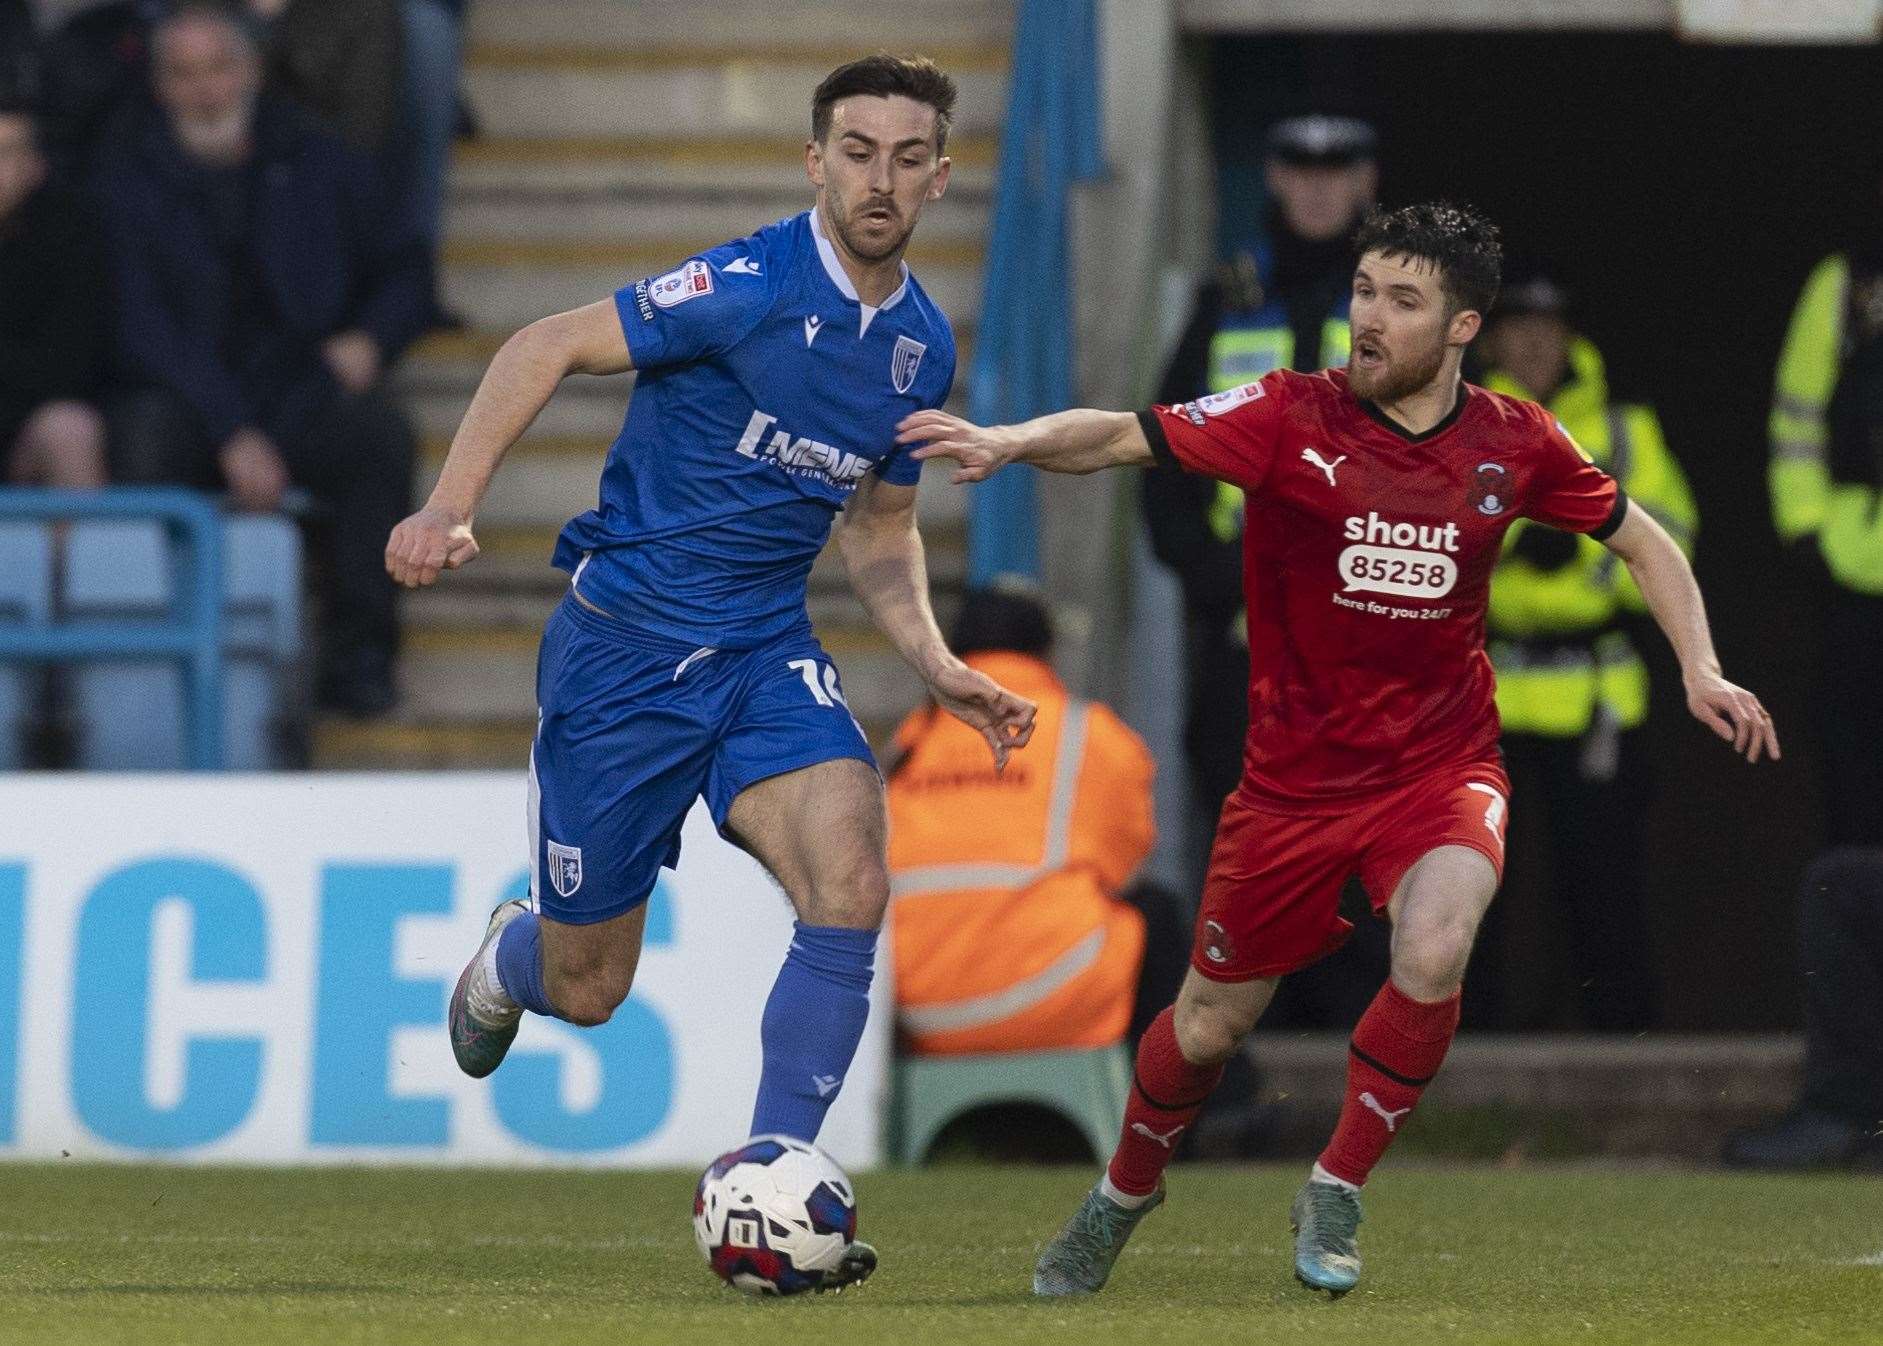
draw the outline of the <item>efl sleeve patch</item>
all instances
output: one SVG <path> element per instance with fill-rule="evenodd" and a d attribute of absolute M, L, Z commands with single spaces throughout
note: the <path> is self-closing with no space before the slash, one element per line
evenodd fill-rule
<path fill-rule="evenodd" d="M 645 282 L 649 299 L 655 307 L 670 309 L 694 299 L 713 292 L 714 284 L 711 269 L 707 262 L 697 258 L 688 261 L 680 268 Z"/>

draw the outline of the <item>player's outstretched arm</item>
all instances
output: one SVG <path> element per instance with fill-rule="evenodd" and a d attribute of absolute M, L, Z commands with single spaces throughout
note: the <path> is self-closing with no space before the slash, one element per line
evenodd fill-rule
<path fill-rule="evenodd" d="M 1765 752 L 1775 759 L 1781 757 L 1777 732 L 1770 716 L 1754 694 L 1724 679 L 1713 644 L 1700 590 L 1684 554 L 1664 529 L 1643 509 L 1631 501 L 1621 525 L 1605 542 L 1626 563 L 1653 615 L 1674 648 L 1680 662 L 1690 712 L 1753 763 Z"/>
<path fill-rule="evenodd" d="M 432 584 L 442 570 L 461 568 L 479 553 L 471 530 L 475 512 L 504 456 L 533 422 L 562 380 L 573 372 L 605 374 L 624 372 L 633 367 L 614 302 L 608 300 L 539 320 L 513 335 L 495 355 L 459 426 L 439 479 L 424 507 L 394 527 L 385 552 L 386 567 L 396 582 L 412 588 Z"/>
<path fill-rule="evenodd" d="M 911 455 L 919 460 L 943 456 L 958 463 L 952 479 L 956 484 L 983 480 L 1008 462 L 1023 462 L 1051 472 L 1086 474 L 1114 467 L 1151 464 L 1154 454 L 1136 415 L 1076 408 L 1009 426 L 981 427 L 937 409 L 913 413 L 898 425 L 898 444 L 919 446 Z"/>
<path fill-rule="evenodd" d="M 873 474 L 866 476 L 847 504 L 835 536 L 853 589 L 879 628 L 890 638 L 906 661 L 922 676 L 936 702 L 982 734 L 994 755 L 997 769 L 1004 769 L 1010 751 L 1023 747 L 1031 736 L 1036 707 L 965 664 L 948 649 L 930 607 L 923 545 L 916 524 L 916 487 L 892 484 Z"/>

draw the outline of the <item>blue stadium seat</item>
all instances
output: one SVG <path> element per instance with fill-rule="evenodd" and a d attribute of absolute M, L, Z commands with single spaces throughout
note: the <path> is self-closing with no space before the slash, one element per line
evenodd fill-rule
<path fill-rule="evenodd" d="M 51 569 L 52 552 L 50 529 L 40 522 L 0 522 L 0 624 L 42 623 L 48 619 L 52 592 Z M 35 665 L 0 665 L 0 770 L 18 770 L 24 763 L 24 731 L 35 716 L 37 695 L 43 673 Z"/>
<path fill-rule="evenodd" d="M 224 521 L 225 764 L 232 770 L 264 770 L 282 766 L 280 725 L 288 712 L 301 631 L 300 536 L 292 520 L 271 516 L 237 516 Z M 77 765 L 91 770 L 182 769 L 186 760 L 183 674 L 176 664 L 161 659 L 84 664 L 72 672 L 73 711 L 78 730 Z M 65 611 L 70 617 L 161 618 L 172 609 L 180 572 L 160 524 L 86 520 L 74 525 L 66 546 Z"/>

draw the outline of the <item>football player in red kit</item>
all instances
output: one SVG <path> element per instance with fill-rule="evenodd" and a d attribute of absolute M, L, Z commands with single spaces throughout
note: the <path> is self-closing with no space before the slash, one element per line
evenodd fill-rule
<path fill-rule="evenodd" d="M 1699 591 L 1679 547 L 1588 458 L 1546 409 L 1463 383 L 1459 362 L 1496 296 L 1502 262 L 1495 227 L 1473 212 L 1441 203 L 1373 214 L 1356 237 L 1349 366 L 1310 375 L 1281 370 L 1232 391 L 1135 415 L 1076 409 L 1013 426 L 980 428 L 934 410 L 904 420 L 899 442 L 923 444 L 915 456 L 953 458 L 956 481 L 978 481 L 1009 461 L 1073 474 L 1160 460 L 1243 487 L 1247 497 L 1244 568 L 1252 674 L 1243 778 L 1221 815 L 1197 923 L 1191 970 L 1177 1001 L 1143 1034 L 1121 1139 L 1102 1180 L 1040 1257 L 1033 1286 L 1043 1296 L 1097 1291 L 1138 1220 L 1163 1199 L 1162 1171 L 1231 1056 L 1269 1002 L 1279 979 L 1335 950 L 1351 929 L 1336 913 L 1340 888 L 1355 873 L 1392 924 L 1391 975 L 1353 1031 L 1346 1098 L 1333 1136 L 1292 1205 L 1296 1274 L 1306 1285 L 1341 1295 L 1358 1281 L 1359 1190 L 1442 1063 L 1458 1021 L 1459 990 L 1475 933 L 1500 881 L 1509 800 L 1483 632 L 1489 580 L 1505 531 L 1520 517 L 1596 537 L 1626 563 L 1680 659 L 1690 711 L 1752 762 L 1780 751 L 1771 720 L 1755 696 L 1722 678 Z"/>

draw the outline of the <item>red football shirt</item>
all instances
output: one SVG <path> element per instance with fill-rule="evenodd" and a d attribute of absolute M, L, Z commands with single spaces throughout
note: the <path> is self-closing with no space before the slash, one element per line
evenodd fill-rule
<path fill-rule="evenodd" d="M 1139 417 L 1159 459 L 1240 486 L 1248 494 L 1243 565 L 1250 655 L 1250 717 L 1242 788 L 1276 803 L 1335 804 L 1402 784 L 1435 769 L 1493 758 L 1499 734 L 1492 672 L 1482 641 L 1490 578 L 1505 532 L 1519 516 L 1604 539 L 1620 525 L 1627 503 L 1616 481 L 1587 460 L 1548 410 L 1466 384 L 1452 413 L 1425 434 L 1411 434 L 1350 391 L 1344 369 L 1309 375 L 1279 370 L 1252 384 L 1191 402 L 1148 410 Z"/>

